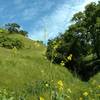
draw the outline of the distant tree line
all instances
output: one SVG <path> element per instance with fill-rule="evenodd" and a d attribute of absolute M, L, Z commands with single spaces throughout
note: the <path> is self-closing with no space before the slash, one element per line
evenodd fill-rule
<path fill-rule="evenodd" d="M 86 80 L 87 80 L 93 75 L 99 71 L 100 71 L 100 2 L 97 3 L 97 5 L 94 1 L 86 6 L 84 11 L 83 12 L 79 12 L 75 14 L 74 15 L 71 21 L 74 23 L 69 26 L 69 28 L 63 33 L 65 34 L 61 34 L 57 37 L 48 41 L 48 44 L 46 54 L 47 58 L 53 62 L 53 63 L 57 63 L 60 64 L 63 62 L 66 68 L 67 67 L 74 75 L 78 75 L 81 79 Z M 68 60 L 69 55 L 72 55 L 71 60 Z"/>

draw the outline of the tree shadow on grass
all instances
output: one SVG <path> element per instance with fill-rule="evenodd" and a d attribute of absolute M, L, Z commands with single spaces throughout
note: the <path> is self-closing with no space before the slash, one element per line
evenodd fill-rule
<path fill-rule="evenodd" d="M 72 76 L 76 76 L 76 75 L 83 81 L 89 81 L 89 79 L 99 72 L 100 72 L 100 59 L 96 60 L 95 60 L 88 62 L 81 62 L 79 67 L 75 62 L 70 62 L 68 65 L 68 62 L 66 67 L 70 70 L 70 72 L 74 75 Z M 67 67 L 67 66 L 71 66 L 72 67 Z"/>

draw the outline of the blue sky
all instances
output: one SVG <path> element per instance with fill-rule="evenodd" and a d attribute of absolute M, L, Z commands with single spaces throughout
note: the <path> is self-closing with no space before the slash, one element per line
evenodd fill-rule
<path fill-rule="evenodd" d="M 70 20 L 74 13 L 78 12 L 79 11 L 83 11 L 85 6 L 86 5 L 91 2 L 96 2 L 100 0 L 0 0 L 0 24 L 1 26 L 7 23 L 15 22 L 22 26 L 23 29 L 29 32 L 29 37 L 32 39 L 39 40 L 43 40 L 44 38 L 45 29 L 48 34 L 48 38 L 50 38 L 54 37 L 60 33 L 58 32 L 64 32 L 67 28 L 69 24 L 70 26 Z"/>

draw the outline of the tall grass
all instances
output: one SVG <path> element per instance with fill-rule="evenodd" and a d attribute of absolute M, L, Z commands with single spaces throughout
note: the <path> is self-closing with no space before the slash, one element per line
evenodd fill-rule
<path fill-rule="evenodd" d="M 16 38 L 20 38 L 23 42 L 25 44 L 25 48 L 20 50 L 15 50 L 11 49 L 0 48 L 0 90 L 3 91 L 6 89 L 6 91 L 9 95 L 8 94 L 6 100 L 11 100 L 8 98 L 10 94 L 12 98 L 12 100 L 37 100 L 41 98 L 43 98 L 40 100 L 50 100 L 51 97 L 56 100 L 92 100 L 92 99 L 96 100 L 100 100 L 100 74 L 97 75 L 88 82 L 83 82 L 79 80 L 79 79 L 75 77 L 65 68 L 59 65 L 55 65 L 48 61 L 45 56 L 45 46 L 33 41 L 23 37 L 24 36 L 17 35 L 16 34 Z M 58 87 L 58 82 L 61 81 L 63 85 L 63 90 L 60 94 L 59 92 Z M 4 92 L 2 95 L 0 91 L 0 95 L 1 97 L 5 95 Z M 15 36 L 11 35 L 12 38 L 14 38 Z M 12 96 L 12 92 L 14 93 Z"/>

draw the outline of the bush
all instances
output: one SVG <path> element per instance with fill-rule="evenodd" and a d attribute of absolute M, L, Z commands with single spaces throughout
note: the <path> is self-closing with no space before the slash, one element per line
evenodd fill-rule
<path fill-rule="evenodd" d="M 0 47 L 2 47 L 6 48 L 11 49 L 15 47 L 18 49 L 22 48 L 24 46 L 22 42 L 21 41 L 17 39 L 13 39 L 6 36 L 0 36 Z"/>

